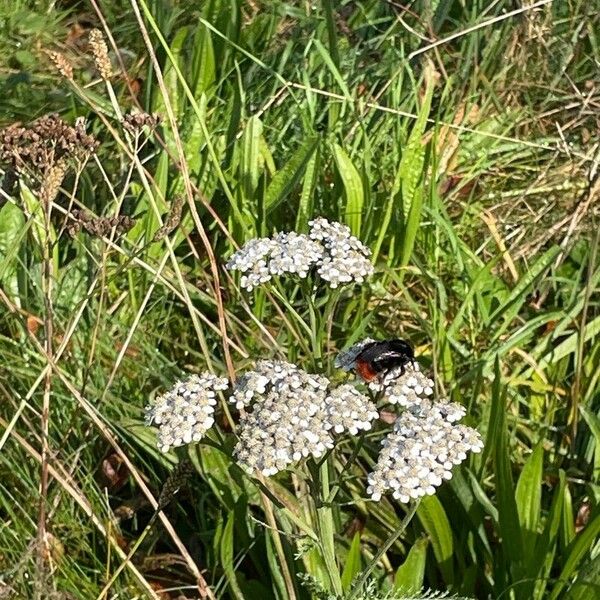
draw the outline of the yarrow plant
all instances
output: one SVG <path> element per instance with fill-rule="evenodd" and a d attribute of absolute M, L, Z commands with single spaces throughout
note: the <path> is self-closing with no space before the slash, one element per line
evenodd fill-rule
<path fill-rule="evenodd" d="M 310 332 L 311 372 L 292 362 L 259 360 L 233 382 L 208 373 L 191 376 L 157 399 L 147 410 L 147 422 L 159 425 L 158 446 L 164 452 L 188 443 L 201 441 L 214 423 L 220 393 L 227 413 L 232 405 L 235 443 L 230 456 L 244 471 L 265 485 L 265 479 L 291 469 L 298 481 L 309 482 L 310 496 L 314 496 L 314 524 L 319 534 L 320 551 L 337 598 L 343 591 L 336 565 L 332 508 L 331 478 L 341 440 L 350 441 L 355 448 L 343 469 L 359 473 L 351 463 L 363 460 L 360 450 L 364 437 L 380 437 L 381 443 L 371 472 L 367 474 L 364 489 L 372 501 L 380 501 L 386 493 L 404 504 L 413 503 L 406 516 L 409 521 L 421 497 L 435 493 L 441 484 L 452 477 L 452 470 L 467 458 L 468 452 L 479 452 L 484 445 L 475 429 L 457 423 L 466 414 L 463 406 L 436 397 L 434 381 L 423 372 L 410 345 L 402 340 L 376 341 L 368 337 L 338 354 L 333 366 L 350 374 L 350 378 L 341 382 L 339 370 L 335 380 L 327 366 L 324 337 L 327 322 L 331 323 L 337 294 L 329 295 L 328 290 L 364 282 L 374 271 L 369 251 L 347 226 L 320 218 L 310 221 L 309 233 L 281 232 L 270 238 L 251 239 L 229 258 L 227 269 L 241 273 L 240 286 L 250 292 L 277 277 L 276 297 L 293 309 L 288 312 L 301 331 Z M 310 278 L 313 284 L 296 286 L 290 300 L 285 297 L 284 277 L 296 282 Z M 221 435 L 211 437 L 211 444 L 222 439 Z M 379 419 L 382 408 L 386 411 L 385 419 Z M 325 297 L 317 296 L 324 289 Z"/>

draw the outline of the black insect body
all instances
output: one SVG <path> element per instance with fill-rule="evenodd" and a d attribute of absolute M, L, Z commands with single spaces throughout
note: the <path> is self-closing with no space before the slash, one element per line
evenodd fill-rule
<path fill-rule="evenodd" d="M 394 340 L 377 341 L 369 343 L 365 346 L 356 357 L 355 362 L 355 367 L 360 376 L 366 381 L 372 381 L 378 377 L 383 376 L 393 369 L 400 367 L 402 372 L 404 372 L 404 367 L 414 361 L 414 352 L 411 346 L 405 341 L 401 339 L 392 339 Z"/>

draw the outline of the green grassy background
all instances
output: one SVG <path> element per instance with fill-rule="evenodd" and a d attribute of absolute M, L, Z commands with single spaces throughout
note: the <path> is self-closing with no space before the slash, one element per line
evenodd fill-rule
<path fill-rule="evenodd" d="M 153 433 L 143 425 L 143 406 L 186 370 L 227 369 L 243 370 L 256 358 L 285 357 L 310 365 L 311 348 L 276 296 L 259 292 L 250 303 L 222 268 L 227 255 L 249 238 L 289 229 L 303 230 L 315 214 L 345 222 L 374 252 L 376 274 L 368 286 L 340 293 L 327 360 L 354 338 L 404 336 L 416 346 L 420 362 L 436 376 L 439 392 L 468 406 L 468 422 L 483 434 L 486 448 L 427 501 L 375 570 L 366 598 L 377 598 L 395 588 L 442 590 L 477 598 L 592 598 L 600 589 L 600 416 L 600 332 L 598 243 L 600 4 L 595 1 L 556 0 L 528 10 L 522 2 L 474 0 L 261 1 L 257 0 L 58 2 L 0 1 L 0 121 L 3 126 L 57 111 L 69 123 L 82 116 L 102 145 L 80 173 L 69 172 L 52 211 L 55 231 L 52 311 L 45 305 L 42 265 L 46 236 L 36 216 L 36 185 L 10 190 L 5 176 L 0 213 L 0 597 L 96 598 L 150 522 L 135 553 L 104 598 L 198 598 L 197 570 L 219 598 L 287 598 L 283 572 L 291 572 L 300 598 L 327 597 L 318 558 L 291 518 L 303 506 L 293 477 L 274 478 L 272 515 L 257 489 L 222 452 L 207 445 L 164 456 L 156 451 Z M 352 471 L 344 471 L 342 456 L 353 451 L 350 439 L 336 462 L 341 486 L 334 509 L 337 559 L 346 587 L 397 527 L 405 513 L 395 502 L 367 503 L 363 478 L 377 444 L 368 442 Z M 53 321 L 53 353 L 61 352 L 50 378 L 48 533 L 42 570 L 37 546 L 45 357 L 42 347 L 47 320 Z M 102 217 L 123 213 L 135 217 L 136 226 L 121 238 L 65 235 L 63 214 L 75 206 Z M 152 522 L 153 504 L 176 461 L 188 453 L 197 471 L 159 522 Z M 134 154 L 119 117 L 135 107 L 162 115 L 157 133 Z M 114 74 L 108 87 L 96 73 L 86 37 L 93 26 L 107 34 Z M 168 238 L 152 241 L 178 196 L 185 200 L 181 221 Z M 58 50 L 74 67 L 74 81 L 61 77 L 47 54 Z M 234 443 L 224 418 L 220 424 L 227 445 Z M 305 586 L 296 575 L 313 576 Z"/>

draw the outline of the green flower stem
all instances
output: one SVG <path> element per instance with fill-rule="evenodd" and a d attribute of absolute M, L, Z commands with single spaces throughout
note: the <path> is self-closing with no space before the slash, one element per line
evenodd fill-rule
<path fill-rule="evenodd" d="M 416 500 L 412 505 L 406 514 L 396 531 L 395 530 L 385 543 L 375 555 L 365 570 L 362 571 L 360 578 L 356 582 L 346 600 L 352 600 L 358 596 L 363 588 L 373 570 L 381 558 L 392 546 L 402 534 L 414 516 L 419 506 L 420 500 Z"/>

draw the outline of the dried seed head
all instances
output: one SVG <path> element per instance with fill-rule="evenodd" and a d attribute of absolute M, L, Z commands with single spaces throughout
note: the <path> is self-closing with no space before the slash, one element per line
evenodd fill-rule
<path fill-rule="evenodd" d="M 59 73 L 64 77 L 69 80 L 73 80 L 73 69 L 72 65 L 63 54 L 55 51 L 50 51 L 48 55 L 50 59 Z"/>
<path fill-rule="evenodd" d="M 11 166 L 21 173 L 28 169 L 42 178 L 46 171 L 62 160 L 69 161 L 83 161 L 97 148 L 97 142 L 93 136 L 85 133 L 85 120 L 77 120 L 75 127 L 68 124 L 55 114 L 50 114 L 39 119 L 27 127 L 14 124 L 0 130 L 0 163 Z"/>
<path fill-rule="evenodd" d="M 112 68 L 108 53 L 108 49 L 101 31 L 97 29 L 90 30 L 89 39 L 89 45 L 92 52 L 96 67 L 102 79 L 109 80 L 112 75 Z"/>
<path fill-rule="evenodd" d="M 100 237 L 109 236 L 114 228 L 116 234 L 119 235 L 129 230 L 134 226 L 136 221 L 131 217 L 124 215 L 119 215 L 111 217 L 95 217 L 75 208 L 71 213 L 72 218 L 67 227 L 68 234 L 73 237 L 82 230 L 93 236 Z"/>
<path fill-rule="evenodd" d="M 59 191 L 67 170 L 67 166 L 66 161 L 62 160 L 48 168 L 46 175 L 41 185 L 39 194 L 40 200 L 43 205 L 47 205 L 54 201 Z"/>
<path fill-rule="evenodd" d="M 149 134 L 156 128 L 160 121 L 160 118 L 158 114 L 150 114 L 143 112 L 131 112 L 123 117 L 122 123 L 125 130 L 129 132 L 130 134 L 135 135 L 144 131 L 144 128 L 147 128 Z"/>

